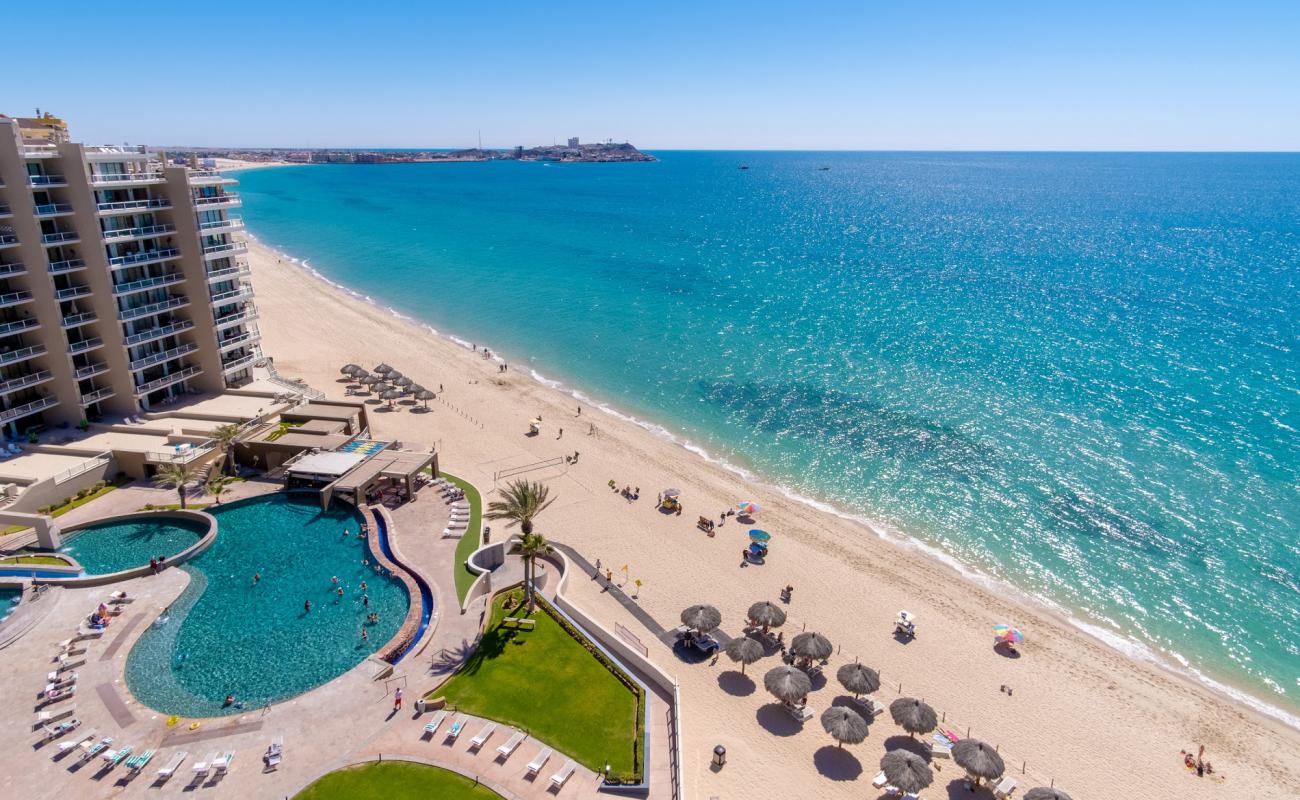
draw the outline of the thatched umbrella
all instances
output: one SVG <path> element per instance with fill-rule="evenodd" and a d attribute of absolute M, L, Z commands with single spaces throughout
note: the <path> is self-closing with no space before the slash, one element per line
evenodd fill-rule
<path fill-rule="evenodd" d="M 1029 790 L 1024 796 L 1023 800 L 1073 800 L 1068 794 L 1058 789 L 1043 787 L 1037 787 Z"/>
<path fill-rule="evenodd" d="M 783 609 L 768 601 L 761 601 L 750 606 L 747 614 L 748 618 L 761 625 L 765 628 L 772 627 L 780 627 L 786 621 L 787 615 Z"/>
<path fill-rule="evenodd" d="M 410 387 L 414 382 L 408 377 L 399 375 L 396 379 L 393 378 L 391 372 L 388 377 L 395 386 L 402 387 Z"/>
<path fill-rule="evenodd" d="M 833 647 L 827 638 L 816 632 L 805 632 L 795 636 L 791 643 L 791 649 L 796 656 L 819 661 L 827 659 L 834 651 Z"/>
<path fill-rule="evenodd" d="M 933 771 L 924 758 L 908 750 L 898 749 L 886 753 L 879 763 L 889 784 L 909 794 L 916 794 L 930 785 L 933 781 Z"/>
<path fill-rule="evenodd" d="M 824 730 L 837 740 L 837 746 L 841 747 L 844 742 L 855 744 L 864 741 L 868 734 L 868 722 L 860 715 L 851 709 L 841 706 L 833 706 L 821 714 L 821 720 Z"/>
<path fill-rule="evenodd" d="M 874 670 L 860 663 L 844 664 L 837 670 L 836 677 L 842 685 L 856 697 L 873 692 L 879 689 L 881 684 L 879 674 Z"/>
<path fill-rule="evenodd" d="M 399 379 L 406 377 L 401 373 L 395 369 L 391 369 L 385 374 L 385 378 L 391 382 L 395 382 Z"/>
<path fill-rule="evenodd" d="M 374 375 L 368 374 L 362 374 L 358 376 L 358 382 L 365 385 L 371 385 L 381 382 L 380 378 Z"/>
<path fill-rule="evenodd" d="M 935 729 L 938 723 L 937 715 L 933 708 L 918 699 L 905 697 L 895 700 L 890 704 L 889 709 L 891 716 L 896 723 L 910 734 L 927 733 Z"/>
<path fill-rule="evenodd" d="M 742 675 L 746 665 L 757 662 L 765 655 L 763 644 L 748 636 L 740 636 L 732 639 L 728 642 L 724 649 L 727 655 L 734 661 L 741 663 L 742 667 Z"/>
<path fill-rule="evenodd" d="M 365 369 L 355 364 L 347 364 L 340 369 L 340 372 L 345 375 L 354 375 L 360 372 L 365 372 Z"/>
<path fill-rule="evenodd" d="M 375 367 L 372 371 L 379 374 L 383 374 L 392 371 L 393 368 L 385 363 L 381 363 Z"/>
<path fill-rule="evenodd" d="M 417 390 L 414 395 L 417 400 L 424 401 L 424 408 L 428 409 L 428 400 L 433 399 L 435 396 L 433 392 L 425 389 Z"/>
<path fill-rule="evenodd" d="M 811 691 L 811 682 L 806 673 L 788 665 L 780 665 L 767 672 L 764 678 L 764 687 L 782 702 L 792 703 L 806 698 Z"/>
<path fill-rule="evenodd" d="M 389 402 L 391 408 L 393 403 L 402 396 L 402 392 L 399 390 L 390 388 L 380 394 L 380 398 Z"/>
<path fill-rule="evenodd" d="M 681 622 L 688 627 L 704 633 L 717 629 L 721 623 L 721 613 L 715 608 L 708 605 L 700 604 L 686 608 L 681 614 Z"/>
<path fill-rule="evenodd" d="M 379 380 L 372 385 L 372 390 L 378 394 L 381 394 L 391 389 L 391 385 L 382 380 Z"/>
<path fill-rule="evenodd" d="M 1004 773 L 1005 765 L 1003 760 L 993 747 L 975 739 L 960 739 L 953 745 L 952 752 L 953 760 L 970 774 L 975 776 L 977 785 L 980 779 L 996 779 Z"/>

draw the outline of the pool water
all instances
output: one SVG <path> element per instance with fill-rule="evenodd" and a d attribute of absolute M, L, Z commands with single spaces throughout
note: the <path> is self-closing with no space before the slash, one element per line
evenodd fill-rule
<path fill-rule="evenodd" d="M 153 558 L 160 555 L 169 558 L 195 544 L 207 531 L 207 524 L 197 521 L 167 518 L 155 520 L 108 523 L 88 526 L 64 536 L 61 552 L 75 558 L 82 566 L 86 574 L 95 575 L 112 573 L 145 565 Z"/>
<path fill-rule="evenodd" d="M 340 676 L 388 642 L 401 626 L 411 602 L 403 582 L 375 572 L 364 542 L 356 537 L 362 519 L 352 508 L 336 504 L 322 513 L 316 494 L 276 494 L 207 509 L 218 519 L 218 537 L 207 550 L 181 567 L 193 577 L 190 585 L 167 611 L 168 623 L 150 626 L 131 650 L 125 673 L 129 689 L 141 702 L 164 713 L 193 717 L 235 714 L 294 696 Z M 225 696 L 232 694 L 243 707 L 222 707 Z M 363 604 L 360 583 L 366 581 L 369 606 Z M 345 592 L 341 599 L 335 594 L 334 575 Z M 380 615 L 377 624 L 365 622 L 369 613 Z"/>
<path fill-rule="evenodd" d="M 17 606 L 18 601 L 21 595 L 21 591 L 17 589 L 4 588 L 0 588 L 0 623 L 2 623 L 12 612 Z"/>

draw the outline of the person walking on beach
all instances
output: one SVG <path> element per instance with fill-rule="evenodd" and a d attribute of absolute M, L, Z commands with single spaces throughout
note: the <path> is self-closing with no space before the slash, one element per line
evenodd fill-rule
<path fill-rule="evenodd" d="M 557 440 L 561 438 L 562 438 L 563 432 L 563 427 L 559 428 L 558 427 Z"/>
<path fill-rule="evenodd" d="M 577 407 L 577 416 L 581 416 L 582 410 L 581 406 L 579 404 Z"/>

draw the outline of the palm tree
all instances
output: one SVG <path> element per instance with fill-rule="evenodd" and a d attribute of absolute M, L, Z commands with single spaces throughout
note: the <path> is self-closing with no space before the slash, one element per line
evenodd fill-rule
<path fill-rule="evenodd" d="M 175 488 L 178 494 L 181 509 L 186 508 L 185 488 L 190 484 L 194 482 L 197 477 L 197 470 L 191 463 L 176 462 L 163 465 L 154 477 L 154 485 L 160 488 Z"/>
<path fill-rule="evenodd" d="M 552 553 L 553 549 L 541 533 L 525 533 L 512 549 L 520 555 L 524 563 L 525 581 L 525 596 L 529 613 L 535 610 L 535 600 L 533 583 L 535 578 L 535 559 L 540 555 Z"/>
<path fill-rule="evenodd" d="M 222 473 L 229 473 L 233 464 L 233 448 L 236 441 L 242 432 L 239 425 L 233 423 L 220 426 L 212 431 L 212 436 L 222 450 Z"/>
<path fill-rule="evenodd" d="M 521 479 L 510 482 L 502 492 L 501 499 L 488 504 L 486 517 L 491 520 L 505 520 L 507 527 L 519 526 L 523 536 L 514 549 L 523 557 L 525 573 L 525 592 L 530 612 L 534 607 L 532 576 L 534 569 L 534 559 L 538 555 L 550 552 L 551 548 L 542 535 L 533 533 L 533 520 L 555 500 L 549 497 L 549 488 L 541 483 Z"/>
<path fill-rule="evenodd" d="M 215 499 L 216 504 L 220 505 L 220 499 L 223 494 L 228 493 L 231 480 L 228 476 L 217 475 L 210 478 L 204 485 L 204 491 Z"/>

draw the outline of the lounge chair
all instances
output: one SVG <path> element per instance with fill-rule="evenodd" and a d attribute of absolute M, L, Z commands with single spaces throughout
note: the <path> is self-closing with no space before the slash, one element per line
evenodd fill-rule
<path fill-rule="evenodd" d="M 95 629 L 84 625 L 79 628 L 76 638 L 79 640 L 90 639 L 97 639 L 102 637 L 104 633 L 103 629 Z"/>
<path fill-rule="evenodd" d="M 533 775 L 538 773 L 546 765 L 553 753 L 552 747 L 543 747 L 535 757 L 526 765 L 526 775 Z"/>
<path fill-rule="evenodd" d="M 192 766 L 192 771 L 195 777 L 198 778 L 207 776 L 211 768 L 212 763 L 218 756 L 219 752 L 212 752 L 203 761 L 195 762 Z"/>
<path fill-rule="evenodd" d="M 449 728 L 445 737 L 454 740 L 458 738 L 468 720 L 466 715 L 462 714 L 457 716 L 450 728 Z"/>
<path fill-rule="evenodd" d="M 795 705 L 791 703 L 782 703 L 782 705 L 791 716 L 798 721 L 803 722 L 809 720 L 815 715 L 813 710 L 804 705 Z"/>
<path fill-rule="evenodd" d="M 888 785 L 888 780 L 884 772 L 880 771 L 872 781 L 872 786 L 878 789 L 882 789 Z"/>
<path fill-rule="evenodd" d="M 1000 800 L 1011 797 L 1017 786 L 1017 781 L 1012 777 L 1006 775 L 997 785 L 994 789 L 994 796 Z"/>
<path fill-rule="evenodd" d="M 937 758 L 952 759 L 952 743 L 944 744 L 935 742 L 930 745 L 930 750 L 932 758 Z"/>
<path fill-rule="evenodd" d="M 567 759 L 565 763 L 560 770 L 553 774 L 550 778 L 550 785 L 559 791 L 572 775 L 576 769 L 576 762 L 572 759 Z"/>
<path fill-rule="evenodd" d="M 233 759 L 234 752 L 227 752 L 211 761 L 212 767 L 217 774 L 225 774 L 229 768 L 230 764 Z"/>
<path fill-rule="evenodd" d="M 133 598 L 130 598 L 125 591 L 120 590 L 112 593 L 109 599 L 109 603 L 129 603 L 133 602 Z"/>
<path fill-rule="evenodd" d="M 152 759 L 157 752 L 153 750 L 147 750 L 142 753 L 128 760 L 126 764 L 127 769 L 133 773 L 138 773 L 144 769 Z"/>
<path fill-rule="evenodd" d="M 282 738 L 278 737 L 270 744 L 264 758 L 264 762 L 268 771 L 276 769 L 283 759 L 283 745 Z"/>
<path fill-rule="evenodd" d="M 441 725 L 449 715 L 448 711 L 444 709 L 436 712 L 430 722 L 425 725 L 423 731 L 423 736 L 427 736 L 431 738 L 436 734 Z"/>
<path fill-rule="evenodd" d="M 101 758 L 105 763 L 105 769 L 111 769 L 116 766 L 128 757 L 131 753 L 133 749 L 132 745 L 127 745 L 114 750 L 106 750 L 101 754 Z"/>
<path fill-rule="evenodd" d="M 482 748 L 495 731 L 497 727 L 497 723 L 488 721 L 470 743 L 470 748 L 474 750 L 478 750 Z"/>
<path fill-rule="evenodd" d="M 43 727 L 62 718 L 74 715 L 77 707 L 74 705 L 55 711 L 46 711 L 44 710 L 37 712 L 37 717 L 34 726 L 36 728 Z"/>
<path fill-rule="evenodd" d="M 82 748 L 94 740 L 97 733 L 93 728 L 76 739 L 60 743 L 58 746 L 60 753 L 65 753 L 78 748 Z"/>
<path fill-rule="evenodd" d="M 113 744 L 114 738 L 110 736 L 102 738 L 98 743 L 83 745 L 84 752 L 81 757 L 81 761 L 89 761 Z"/>
<path fill-rule="evenodd" d="M 66 735 L 80 726 L 81 722 L 79 718 L 75 718 L 62 722 L 55 726 L 42 725 L 43 737 L 45 741 L 51 741 Z"/>
<path fill-rule="evenodd" d="M 187 752 L 181 751 L 173 755 L 173 756 L 156 774 L 157 781 L 164 782 L 171 778 L 187 757 Z"/>
<path fill-rule="evenodd" d="M 521 731 L 515 731 L 508 739 L 505 743 L 496 749 L 497 756 L 504 761 L 510 757 L 518 746 L 527 735 Z"/>

